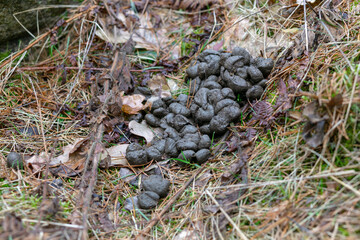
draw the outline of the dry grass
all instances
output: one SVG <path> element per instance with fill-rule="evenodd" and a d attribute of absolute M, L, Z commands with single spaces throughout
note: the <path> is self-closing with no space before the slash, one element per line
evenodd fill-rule
<path fill-rule="evenodd" d="M 215 156 L 197 171 L 197 166 L 184 170 L 173 165 L 162 169 L 172 183 L 169 195 L 152 212 L 138 211 L 130 213 L 122 209 L 125 199 L 135 195 L 141 191 L 122 180 L 119 172 L 121 168 L 98 169 L 98 177 L 94 192 L 103 198 L 91 204 L 92 209 L 87 218 L 89 237 L 93 239 L 132 239 L 142 233 L 151 218 L 159 217 L 159 221 L 149 232 L 147 237 L 156 239 L 358 239 L 360 234 L 360 191 L 359 185 L 360 155 L 360 92 L 359 63 L 360 49 L 359 8 L 355 2 L 339 2 L 338 8 L 348 16 L 342 32 L 344 36 L 340 38 L 337 31 L 327 31 L 316 18 L 311 19 L 311 8 L 306 9 L 308 18 L 305 26 L 303 12 L 285 16 L 279 14 L 279 7 L 291 5 L 287 0 L 276 4 L 270 1 L 260 6 L 250 1 L 231 1 L 228 7 L 209 9 L 223 21 L 210 27 L 210 37 L 219 37 L 227 48 L 236 45 L 248 47 L 256 45 L 251 51 L 273 57 L 278 65 L 272 74 L 264 99 L 275 106 L 280 93 L 278 86 L 280 78 L 290 87 L 289 79 L 295 78 L 300 86 L 288 92 L 292 108 L 277 112 L 276 119 L 268 130 L 251 122 L 251 110 L 244 114 L 246 118 L 242 123 L 232 127 L 230 137 L 219 141 L 213 148 Z M 93 32 L 100 24 L 89 14 L 92 9 L 75 12 L 62 28 L 57 45 L 52 45 L 49 34 L 34 41 L 31 47 L 1 67 L 0 96 L 0 156 L 1 160 L 0 181 L 0 220 L 4 223 L 5 216 L 12 212 L 21 218 L 27 232 L 35 231 L 28 238 L 56 238 L 71 239 L 84 226 L 74 223 L 78 209 L 79 177 L 63 179 L 63 188 L 49 188 L 50 196 L 43 194 L 43 183 L 53 181 L 55 177 L 44 178 L 32 173 L 28 167 L 23 171 L 10 170 L 6 165 L 6 156 L 11 151 L 18 151 L 28 156 L 45 151 L 57 156 L 63 147 L 80 137 L 90 136 L 93 129 L 82 121 L 90 118 L 82 104 L 91 100 L 91 82 L 96 79 L 87 77 L 90 62 L 100 63 L 91 74 L 98 74 L 106 67 L 107 58 L 111 59 L 113 51 Z M 159 7 L 153 11 L 160 11 L 171 33 L 166 35 L 169 41 L 177 44 L 151 48 L 164 60 L 171 60 L 171 52 L 183 55 L 200 51 L 203 41 L 195 52 L 191 52 L 193 46 L 185 41 L 193 31 L 203 31 L 203 27 L 187 30 L 187 21 L 195 12 L 177 11 Z M 328 117 L 324 138 L 319 148 L 310 148 L 302 138 L 304 120 L 301 115 L 305 106 L 313 101 L 317 101 L 321 109 Z M 242 172 L 230 177 L 230 182 L 223 179 L 233 164 L 239 162 L 242 153 L 226 153 L 224 142 L 251 127 L 258 129 L 256 137 L 243 149 L 249 156 Z M 152 56 L 147 52 L 138 52 L 128 57 L 133 65 L 141 64 L 153 71 L 157 71 L 152 65 Z M 185 183 L 195 175 L 195 180 L 181 194 L 164 215 L 159 216 L 160 212 Z M 185 67 L 196 55 L 183 62 L 183 70 L 166 75 L 177 82 L 181 92 Z M 312 51 L 311 31 L 317 23 L 320 34 L 319 45 Z M 28 136 L 20 133 L 23 126 L 37 127 L 40 136 Z M 342 94 L 342 103 L 332 108 L 328 104 L 336 94 Z M 46 205 L 45 200 L 58 197 L 60 206 Z M 309 34 L 303 41 L 299 40 L 305 27 Z M 41 209 L 57 209 L 55 216 Z M 183 24 L 177 31 L 172 31 L 179 21 Z M 136 71 L 132 72 L 137 78 L 145 77 Z M 289 50 L 288 46 L 293 38 L 296 43 Z M 74 67 L 71 62 L 74 55 L 78 66 Z M 63 65 L 69 67 L 65 77 Z M 313 5 L 317 12 L 321 5 Z M 115 224 L 115 229 L 108 225 Z"/>

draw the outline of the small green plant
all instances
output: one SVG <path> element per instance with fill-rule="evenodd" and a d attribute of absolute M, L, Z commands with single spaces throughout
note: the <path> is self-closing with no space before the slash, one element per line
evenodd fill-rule
<path fill-rule="evenodd" d="M 1 61 L 6 58 L 11 54 L 11 51 L 10 50 L 6 50 L 8 51 L 0 52 L 0 61 Z"/>
<path fill-rule="evenodd" d="M 182 151 L 181 153 L 184 159 L 176 158 L 171 158 L 170 160 L 181 162 L 193 167 L 198 168 L 202 167 L 201 166 L 195 163 L 191 163 L 186 157 Z"/>

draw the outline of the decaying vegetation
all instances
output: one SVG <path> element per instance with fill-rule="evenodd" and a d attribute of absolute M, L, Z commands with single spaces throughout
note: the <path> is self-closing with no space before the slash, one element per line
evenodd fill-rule
<path fill-rule="evenodd" d="M 110 0 L 98 1 L 84 0 L 77 10 L 72 10 L 58 21 L 54 27 L 36 38 L 26 47 L 5 57 L 1 63 L 0 130 L 1 168 L 0 172 L 1 198 L 0 203 L 1 239 L 131 239 L 135 238 L 178 239 L 358 239 L 360 234 L 360 198 L 359 181 L 360 151 L 360 50 L 360 5 L 358 1 L 234 1 L 220 0 L 198 1 L 120 1 Z M 171 160 L 155 163 L 139 168 L 127 168 L 123 154 L 129 142 L 147 143 L 153 133 L 139 126 L 129 129 L 130 118 L 148 107 L 141 95 L 131 95 L 136 87 L 148 86 L 154 95 L 169 96 L 188 92 L 185 70 L 203 49 L 230 50 L 236 46 L 246 47 L 252 55 L 274 58 L 275 66 L 261 100 L 247 103 L 238 122 L 231 125 L 226 135 L 213 139 L 212 158 L 201 166 L 193 165 L 187 168 L 180 168 Z M 126 211 L 125 206 L 140 190 L 130 184 L 129 176 L 147 174 L 156 167 L 165 173 L 172 184 L 170 192 L 153 211 Z M 23 154 L 24 169 L 9 168 L 6 161 L 9 153 L 14 151 Z"/>

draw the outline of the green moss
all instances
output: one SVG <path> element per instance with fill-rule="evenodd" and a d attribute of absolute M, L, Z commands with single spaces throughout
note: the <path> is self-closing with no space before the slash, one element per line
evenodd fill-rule
<path fill-rule="evenodd" d="M 8 51 L 0 52 L 0 61 L 1 61 L 6 58 L 11 54 L 11 51 L 10 50 L 6 50 Z"/>

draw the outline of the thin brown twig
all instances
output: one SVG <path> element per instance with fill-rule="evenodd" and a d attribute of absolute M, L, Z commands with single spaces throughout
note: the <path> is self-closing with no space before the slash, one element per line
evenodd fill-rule
<path fill-rule="evenodd" d="M 83 228 L 82 239 L 88 239 L 88 227 L 87 220 L 89 209 L 92 193 L 96 183 L 97 177 L 97 171 L 100 160 L 100 154 L 95 151 L 95 154 L 92 163 L 91 178 L 84 197 L 84 201 L 82 210 L 83 214 Z M 102 122 L 98 127 L 97 130 L 97 135 L 95 141 L 95 149 L 97 149 L 97 145 L 101 145 L 102 138 L 104 130 L 104 126 Z M 84 173 L 83 177 L 84 175 L 85 177 L 85 171 Z"/>
<path fill-rule="evenodd" d="M 103 71 L 110 70 L 107 68 L 97 68 L 91 67 L 93 68 L 81 67 L 69 67 L 51 66 L 43 66 L 41 67 L 22 67 L 17 69 L 17 71 L 41 71 L 45 70 L 45 71 L 57 69 L 62 70 L 77 70 L 81 69 L 86 70 Z"/>

